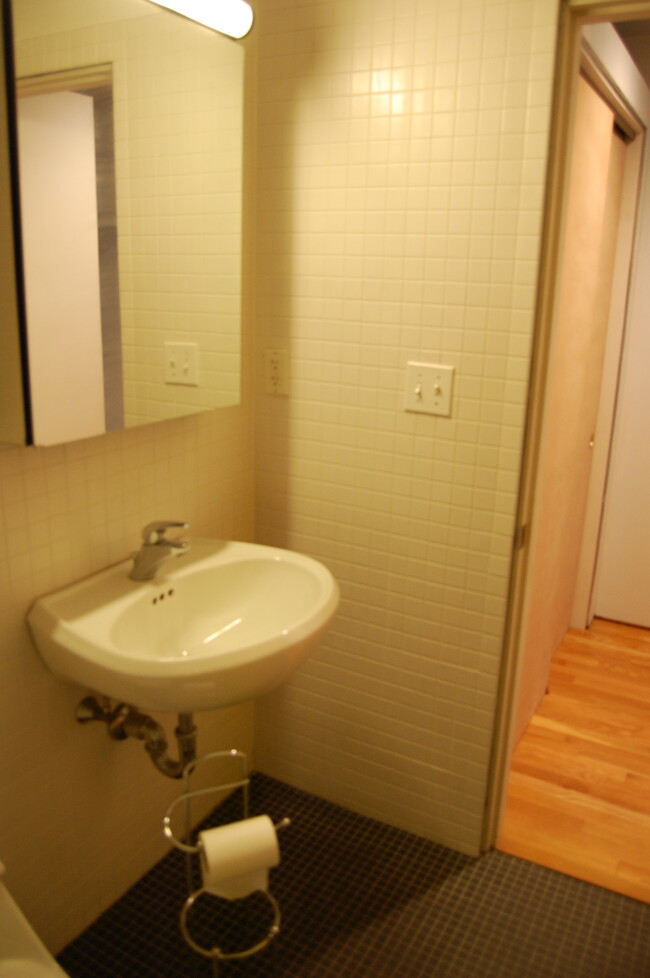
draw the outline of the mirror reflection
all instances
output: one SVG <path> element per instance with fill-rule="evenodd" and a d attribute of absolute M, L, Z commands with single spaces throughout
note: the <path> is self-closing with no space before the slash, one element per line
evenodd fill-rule
<path fill-rule="evenodd" d="M 36 444 L 47 445 L 239 402 L 243 49 L 234 41 L 143 0 L 20 0 L 13 8 L 17 85 L 22 227 L 31 394 Z"/>

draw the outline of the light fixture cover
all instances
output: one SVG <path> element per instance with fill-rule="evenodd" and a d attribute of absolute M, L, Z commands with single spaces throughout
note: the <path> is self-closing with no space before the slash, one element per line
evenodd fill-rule
<path fill-rule="evenodd" d="M 167 8 L 219 32 L 235 38 L 241 38 L 249 32 L 253 21 L 253 12 L 249 4 L 242 0 L 150 0 L 159 5 Z"/>

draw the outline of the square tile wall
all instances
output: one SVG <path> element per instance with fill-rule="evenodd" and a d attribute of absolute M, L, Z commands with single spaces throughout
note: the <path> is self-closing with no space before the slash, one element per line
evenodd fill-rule
<path fill-rule="evenodd" d="M 102 724 L 79 727 L 74 718 L 75 706 L 86 691 L 51 678 L 34 649 L 25 624 L 25 615 L 34 598 L 122 559 L 139 545 L 140 528 L 154 518 L 180 518 L 190 522 L 190 535 L 248 539 L 252 538 L 252 432 L 249 410 L 233 408 L 184 419 L 159 423 L 49 449 L 22 448 L 0 451 L 0 742 L 0 857 L 8 868 L 4 881 L 42 938 L 55 952 L 89 924 L 169 848 L 162 835 L 161 817 L 180 785 L 155 771 L 140 741 L 112 742 Z M 200 751 L 238 747 L 251 753 L 252 707 L 248 705 L 196 715 Z M 175 716 L 162 717 L 173 757 L 177 753 L 172 735 Z"/>
<path fill-rule="evenodd" d="M 8 868 L 4 880 L 39 934 L 54 952 L 78 934 L 168 850 L 161 831 L 161 816 L 179 786 L 154 770 L 140 742 L 112 743 L 101 726 L 81 728 L 74 721 L 74 709 L 84 691 L 54 680 L 40 662 L 25 626 L 25 615 L 34 598 L 121 559 L 138 546 L 141 526 L 157 517 L 186 519 L 192 534 L 248 540 L 253 538 L 253 423 L 250 395 L 250 324 L 254 298 L 249 288 L 243 299 L 242 405 L 172 421 L 166 421 L 52 448 L 19 448 L 0 451 L 0 731 L 3 747 L 0 763 L 0 857 Z M 252 705 L 248 704 L 227 710 L 197 715 L 200 751 L 237 747 L 252 755 Z M 249 156 L 243 179 L 247 188 L 254 186 L 255 105 L 247 112 Z M 252 239 L 247 235 L 243 277 L 249 282 L 253 267 Z M 247 42 L 246 71 L 255 78 L 254 38 Z M 170 741 L 175 718 L 162 717 Z"/>
<path fill-rule="evenodd" d="M 259 540 L 306 551 L 328 563 L 341 585 L 342 603 L 336 622 L 316 655 L 256 712 L 256 757 L 258 769 L 347 806 L 466 852 L 478 851 L 495 708 L 520 459 L 541 225 L 558 3 L 553 0 L 257 0 L 259 40 L 258 302 L 257 523 Z M 457 368 L 451 418 L 439 418 L 403 411 L 404 368 L 410 359 L 450 364 Z M 263 349 L 289 350 L 290 396 L 263 394 Z"/>

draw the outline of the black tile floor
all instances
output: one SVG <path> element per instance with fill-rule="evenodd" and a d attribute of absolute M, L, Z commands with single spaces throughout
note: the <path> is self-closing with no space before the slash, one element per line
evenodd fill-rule
<path fill-rule="evenodd" d="M 266 950 L 244 961 L 213 963 L 191 951 L 180 936 L 177 917 L 186 894 L 185 858 L 174 849 L 58 957 L 71 978 L 214 978 L 390 978 L 650 978 L 650 906 L 495 851 L 476 860 L 348 811 L 262 775 L 254 775 L 251 785 L 251 814 L 268 813 L 275 823 L 288 814 L 294 822 L 279 835 L 283 861 L 271 874 L 271 888 L 282 909 L 282 931 Z M 271 919 L 264 900 L 258 894 L 236 904 L 203 897 L 191 926 L 198 942 L 233 950 L 253 944 L 265 934 Z M 242 817 L 239 799 L 231 799 L 204 824 L 214 825 Z M 198 920 L 209 903 L 209 913 L 218 912 L 211 921 Z"/>

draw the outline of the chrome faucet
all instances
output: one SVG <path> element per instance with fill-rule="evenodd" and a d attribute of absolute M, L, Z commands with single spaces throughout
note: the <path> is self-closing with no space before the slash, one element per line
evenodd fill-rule
<path fill-rule="evenodd" d="M 167 529 L 188 529 L 188 524 L 183 522 L 167 521 L 157 521 L 147 525 L 142 531 L 142 545 L 139 551 L 133 553 L 134 563 L 129 576 L 132 580 L 143 581 L 152 579 L 161 564 L 171 556 L 181 556 L 189 550 L 190 545 L 188 541 L 169 539 L 165 536 Z"/>

